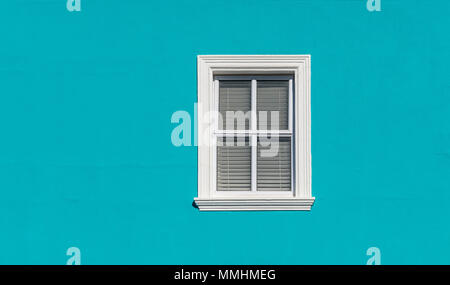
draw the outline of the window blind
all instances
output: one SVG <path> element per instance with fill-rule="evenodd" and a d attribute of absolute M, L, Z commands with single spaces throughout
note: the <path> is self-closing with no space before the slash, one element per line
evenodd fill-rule
<path fill-rule="evenodd" d="M 291 138 L 287 137 L 279 137 L 278 147 L 275 147 L 274 142 L 267 146 L 265 144 L 261 145 L 261 139 L 258 140 L 257 159 L 257 191 L 291 191 Z"/>
<path fill-rule="evenodd" d="M 268 81 L 257 81 L 257 111 L 258 129 L 263 130 L 288 130 L 289 114 L 288 110 L 289 106 L 289 80 L 284 80 L 276 81 L 272 80 Z M 279 124 L 275 124 L 272 129 L 272 120 L 271 111 L 279 111 Z M 265 115 L 260 113 L 261 111 L 266 112 Z"/>
<path fill-rule="evenodd" d="M 249 130 L 249 125 L 250 117 L 247 117 L 247 119 L 241 120 L 235 120 L 233 116 L 227 117 L 227 111 L 235 111 L 233 112 L 241 111 L 245 114 L 251 110 L 251 81 L 237 80 L 239 81 L 219 81 L 219 111 L 222 116 L 223 120 L 223 125 L 219 125 L 219 129 L 227 129 L 227 125 L 228 119 L 233 127 L 230 129 L 239 130 Z"/>
<path fill-rule="evenodd" d="M 237 139 L 233 138 L 227 143 L 226 138 L 218 138 L 217 155 L 217 191 L 251 191 L 251 148 L 247 137 L 244 142 L 240 141 L 239 144 Z"/>

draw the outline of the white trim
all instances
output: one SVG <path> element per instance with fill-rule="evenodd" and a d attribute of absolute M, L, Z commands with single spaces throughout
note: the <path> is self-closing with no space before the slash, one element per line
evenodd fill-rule
<path fill-rule="evenodd" d="M 257 99 L 256 95 L 257 89 L 257 82 L 254 78 L 251 82 L 251 126 L 251 131 L 253 132 L 257 130 L 257 112 L 256 114 L 257 108 Z"/>
<path fill-rule="evenodd" d="M 219 82 L 218 80 L 214 80 L 213 87 L 214 93 L 213 100 L 214 108 L 219 111 Z M 212 191 L 216 191 L 217 187 L 217 175 L 216 171 L 212 171 L 211 173 L 212 177 L 211 182 L 211 187 Z M 217 160 L 217 153 L 218 152 L 214 151 L 211 154 L 211 163 L 210 165 L 216 169 L 215 164 Z M 218 130 L 219 122 L 217 116 L 214 121 L 215 126 L 215 130 Z M 212 138 L 216 140 L 214 143 L 217 145 L 217 143 L 218 137 L 216 137 Z"/>
<path fill-rule="evenodd" d="M 252 192 L 255 193 L 257 192 L 257 135 L 250 135 L 249 141 L 251 144 L 251 177 L 252 181 L 251 182 Z M 251 131 L 254 132 L 257 130 L 257 92 L 257 81 L 254 79 L 252 79 L 251 84 L 251 116 L 252 114 L 251 121 Z"/>
<path fill-rule="evenodd" d="M 249 139 L 249 141 L 251 144 L 251 180 L 252 178 L 251 185 L 251 189 L 253 193 L 257 194 L 257 136 L 255 135 L 251 135 Z"/>
<path fill-rule="evenodd" d="M 293 129 L 292 126 L 293 118 L 294 116 L 292 110 L 293 112 L 293 80 L 291 79 L 289 79 L 289 83 L 288 100 L 289 103 L 288 108 L 288 131 L 292 133 Z"/>
<path fill-rule="evenodd" d="M 219 80 L 215 79 L 214 82 L 213 86 L 214 90 L 214 99 L 213 97 L 214 102 L 215 110 L 219 110 L 219 90 L 220 86 L 219 84 Z M 215 129 L 216 131 L 219 130 L 219 121 L 217 117 L 215 119 Z M 221 127 L 223 128 L 223 124 Z"/>
<path fill-rule="evenodd" d="M 294 80 L 290 78 L 289 83 L 289 110 L 288 108 L 289 113 L 288 120 L 289 120 L 288 125 L 289 132 L 294 133 L 293 130 L 293 120 L 295 120 L 295 115 L 293 112 L 293 94 L 294 96 L 293 86 Z M 296 169 L 295 165 L 297 161 L 295 157 L 295 149 L 294 145 L 296 140 L 295 139 L 295 135 L 292 135 L 290 139 L 291 147 L 291 186 L 292 184 L 294 188 L 295 186 L 295 178 L 294 180 L 295 174 L 295 169 Z M 294 191 L 294 196 L 295 198 L 298 194 Z"/>
<path fill-rule="evenodd" d="M 215 130 L 213 134 L 223 136 L 229 135 L 236 136 L 234 135 L 241 136 L 258 135 L 283 136 L 288 136 L 292 135 L 291 131 L 287 130 L 254 130 L 256 131 L 248 130 Z"/>
<path fill-rule="evenodd" d="M 293 78 L 293 76 L 291 75 L 272 75 L 268 76 L 260 75 L 235 75 L 237 76 L 231 75 L 218 75 L 213 77 L 216 80 L 220 80 L 224 81 L 229 80 L 234 80 L 232 81 L 241 80 L 245 81 L 252 80 L 289 80 Z"/>
<path fill-rule="evenodd" d="M 198 55 L 198 61 L 198 135 L 206 139 L 198 146 L 198 198 L 195 198 L 195 203 L 201 211 L 224 210 L 310 210 L 315 198 L 311 196 L 311 170 L 310 147 L 311 138 L 310 127 L 310 55 Z M 290 122 L 290 128 L 286 135 L 291 135 L 291 142 L 294 150 L 293 157 L 294 162 L 292 175 L 293 179 L 293 191 L 281 191 L 273 193 L 262 193 L 250 191 L 246 193 L 218 193 L 215 188 L 215 175 L 214 156 L 215 148 L 211 147 L 212 139 L 219 133 L 215 130 L 212 135 L 203 120 L 205 114 L 210 111 L 216 110 L 217 95 L 214 86 L 214 75 L 232 75 L 234 74 L 261 75 L 286 74 L 292 74 L 294 78 L 294 87 L 290 94 L 290 110 L 294 115 L 295 124 Z M 250 138 L 256 134 L 253 129 L 249 132 Z M 220 134 L 231 134 L 226 131 Z"/>
<path fill-rule="evenodd" d="M 277 198 L 269 199 L 205 199 L 195 198 L 195 203 L 200 211 L 244 211 L 287 210 L 310 210 L 314 202 L 315 198 L 291 199 L 275 199 Z"/>

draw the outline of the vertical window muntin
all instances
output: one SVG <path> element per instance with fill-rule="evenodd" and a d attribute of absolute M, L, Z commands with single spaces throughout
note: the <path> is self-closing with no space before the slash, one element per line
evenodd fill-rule
<path fill-rule="evenodd" d="M 219 141 L 228 138 L 232 140 L 238 137 L 248 139 L 251 149 L 251 187 L 250 191 L 219 191 L 217 185 L 217 168 L 215 169 L 213 178 L 214 184 L 214 192 L 216 196 L 251 196 L 256 195 L 261 196 L 290 197 L 295 193 L 294 186 L 294 173 L 295 161 L 294 148 L 295 138 L 293 132 L 294 112 L 293 114 L 294 82 L 292 75 L 273 75 L 253 76 L 228 75 L 224 76 L 214 76 L 214 97 L 216 109 L 220 114 L 219 105 L 219 90 L 221 82 L 232 81 L 251 81 L 251 87 L 250 95 L 251 105 L 250 109 L 251 115 L 248 126 L 244 129 L 228 129 L 225 120 L 223 126 L 219 126 L 219 121 L 217 118 L 214 134 L 217 145 Z M 277 137 L 281 140 L 289 139 L 290 145 L 290 186 L 284 190 L 277 190 L 275 191 L 258 189 L 258 175 L 257 171 L 258 167 L 257 163 L 260 144 L 260 138 L 265 138 Z M 286 81 L 288 87 L 287 128 L 273 130 L 270 125 L 270 120 L 267 120 L 267 129 L 260 129 L 258 118 L 258 82 L 269 82 L 272 81 Z M 217 161 L 218 150 L 216 146 L 213 157 L 217 167 Z M 266 116 L 270 117 L 270 111 Z"/>

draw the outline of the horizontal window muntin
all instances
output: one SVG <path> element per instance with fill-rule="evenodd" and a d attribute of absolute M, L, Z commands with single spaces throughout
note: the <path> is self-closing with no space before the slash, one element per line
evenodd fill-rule
<path fill-rule="evenodd" d="M 289 120 L 288 116 L 285 112 L 280 119 L 280 111 L 262 110 L 256 112 L 252 111 L 242 111 L 239 110 L 235 111 L 221 111 L 216 114 L 218 122 L 218 132 L 249 132 L 254 131 L 250 129 L 251 122 L 251 118 L 257 118 L 258 127 L 257 131 L 266 132 L 284 132 L 289 131 L 288 124 Z M 281 125 L 283 128 L 279 129 Z"/>
<path fill-rule="evenodd" d="M 288 130 L 216 130 L 212 133 L 214 133 L 214 135 L 223 136 L 245 136 L 252 135 L 271 136 L 283 136 L 292 135 L 292 132 Z"/>
<path fill-rule="evenodd" d="M 256 134 L 248 133 L 241 133 L 237 134 L 229 133 L 223 134 L 216 134 L 217 141 L 215 142 L 214 146 L 236 146 L 234 145 L 240 146 L 244 144 L 248 144 L 250 146 L 257 146 L 255 141 L 252 140 L 253 136 L 257 138 L 257 142 L 263 146 L 272 143 L 277 143 L 287 138 L 291 138 L 293 136 L 289 133 L 283 134 L 261 133 Z"/>

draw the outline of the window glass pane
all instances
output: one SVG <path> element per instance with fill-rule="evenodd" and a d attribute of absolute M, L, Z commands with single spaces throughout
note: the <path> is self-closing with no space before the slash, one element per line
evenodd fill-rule
<path fill-rule="evenodd" d="M 291 137 L 267 138 L 260 137 L 258 139 L 257 154 L 257 191 L 291 191 Z"/>
<path fill-rule="evenodd" d="M 223 121 L 221 125 L 219 121 L 219 129 L 234 130 L 249 130 L 250 123 L 251 97 L 251 81 L 231 81 L 225 80 L 223 81 L 219 81 L 219 111 L 222 116 Z"/>
<path fill-rule="evenodd" d="M 257 110 L 258 130 L 288 130 L 289 114 L 288 110 L 289 106 L 289 80 L 279 80 L 275 81 L 257 81 Z"/>
<path fill-rule="evenodd" d="M 251 149 L 248 138 L 218 138 L 217 155 L 217 191 L 251 191 Z"/>

